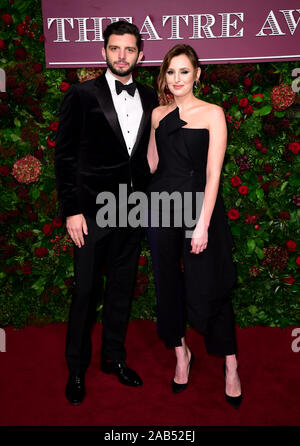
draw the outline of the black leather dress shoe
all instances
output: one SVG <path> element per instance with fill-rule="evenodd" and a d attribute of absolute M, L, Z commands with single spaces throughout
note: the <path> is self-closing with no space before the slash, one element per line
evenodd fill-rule
<path fill-rule="evenodd" d="M 82 376 L 70 375 L 66 386 L 66 391 L 65 393 L 68 400 L 72 405 L 76 406 L 81 404 L 85 396 L 85 390 L 84 377 Z"/>
<path fill-rule="evenodd" d="M 119 382 L 125 385 L 135 387 L 141 386 L 143 383 L 142 379 L 139 376 L 135 371 L 129 368 L 123 360 L 116 360 L 110 361 L 106 360 L 102 360 L 101 363 L 100 368 L 104 373 L 117 375 Z"/>

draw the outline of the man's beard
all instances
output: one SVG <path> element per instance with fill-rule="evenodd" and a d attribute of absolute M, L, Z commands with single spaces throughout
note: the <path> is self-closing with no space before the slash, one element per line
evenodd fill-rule
<path fill-rule="evenodd" d="M 113 65 L 108 57 L 106 55 L 106 62 L 108 67 L 112 73 L 118 76 L 123 77 L 124 77 L 132 73 L 136 66 L 138 58 L 138 55 L 136 59 L 136 60 L 133 64 L 129 66 L 127 70 L 124 71 L 120 70 L 120 71 L 116 68 Z M 121 62 L 123 61 L 119 61 L 117 62 Z"/>

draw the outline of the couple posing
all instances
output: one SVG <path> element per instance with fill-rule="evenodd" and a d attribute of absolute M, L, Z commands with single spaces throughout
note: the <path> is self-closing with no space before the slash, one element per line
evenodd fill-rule
<path fill-rule="evenodd" d="M 157 295 L 158 333 L 168 348 L 174 348 L 176 356 L 175 374 L 171 382 L 174 395 L 186 389 L 194 357 L 185 340 L 186 319 L 197 329 L 203 333 L 208 353 L 224 356 L 225 398 L 233 407 L 238 408 L 242 399 L 241 388 L 237 368 L 234 316 L 230 299 L 230 292 L 236 277 L 231 255 L 232 241 L 227 221 L 219 183 L 226 146 L 226 124 L 221 107 L 194 98 L 193 89 L 200 76 L 197 55 L 189 45 L 177 45 L 168 52 L 162 64 L 158 81 L 159 91 L 164 99 L 166 86 L 174 96 L 174 102 L 164 106 L 158 106 L 157 93 L 151 88 L 132 81 L 132 71 L 143 56 L 141 49 L 141 37 L 136 26 L 123 21 L 110 24 L 104 32 L 104 46 L 102 53 L 108 67 L 105 73 L 95 79 L 69 87 L 62 104 L 56 141 L 55 164 L 56 181 L 61 214 L 74 244 L 74 265 L 75 287 L 70 311 L 66 342 L 66 356 L 69 372 L 66 388 L 66 397 L 72 405 L 79 405 L 85 397 L 85 373 L 91 361 L 91 330 L 101 290 L 101 266 L 106 265 L 107 279 L 103 297 L 103 328 L 100 366 L 101 372 L 116 375 L 121 384 L 136 387 L 144 384 L 139 375 L 126 364 L 125 339 L 140 250 L 142 227 L 99 227 L 96 222 L 97 207 L 96 198 L 100 192 L 109 191 L 117 196 L 120 184 L 127 184 L 127 191 L 162 192 L 205 192 L 200 218 L 189 239 L 185 237 L 185 227 L 148 227 L 147 234 L 152 257 Z M 184 276 L 180 268 L 182 256 L 184 260 Z M 150 218 L 159 209 L 149 209 Z"/>

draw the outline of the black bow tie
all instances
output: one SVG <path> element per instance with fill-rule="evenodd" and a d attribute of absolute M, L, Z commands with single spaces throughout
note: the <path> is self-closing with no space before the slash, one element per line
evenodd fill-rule
<path fill-rule="evenodd" d="M 118 95 L 124 90 L 128 92 L 131 96 L 134 96 L 136 88 L 136 84 L 133 82 L 127 85 L 125 85 L 119 81 L 117 79 L 115 82 L 116 92 Z"/>

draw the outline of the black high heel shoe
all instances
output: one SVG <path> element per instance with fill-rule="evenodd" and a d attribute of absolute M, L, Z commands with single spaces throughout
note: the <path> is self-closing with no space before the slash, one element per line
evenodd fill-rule
<path fill-rule="evenodd" d="M 187 383 L 181 384 L 175 382 L 173 378 L 172 385 L 173 393 L 176 394 L 177 394 L 183 391 L 187 388 L 188 384 L 188 380 Z M 190 374 L 191 367 L 194 361 L 194 356 L 192 352 L 191 351 L 191 355 L 189 365 L 188 378 Z"/>
<path fill-rule="evenodd" d="M 225 390 L 225 398 L 228 403 L 236 409 L 238 409 L 242 401 L 242 392 L 241 395 L 234 397 L 227 395 Z M 226 379 L 226 366 L 224 361 L 223 366 L 223 370 L 224 376 Z"/>

